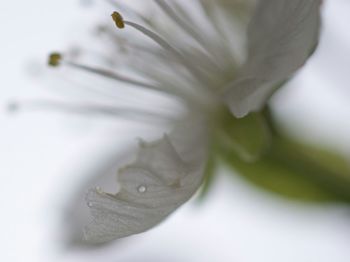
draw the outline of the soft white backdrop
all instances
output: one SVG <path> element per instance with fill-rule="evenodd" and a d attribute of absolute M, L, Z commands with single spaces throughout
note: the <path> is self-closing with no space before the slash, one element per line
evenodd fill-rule
<path fill-rule="evenodd" d="M 101 15 L 103 9 L 92 6 L 83 8 L 75 1 L 22 0 L 18 1 L 1 1 L 0 6 L 0 30 L 1 34 L 0 53 L 0 106 L 0 177 L 1 181 L 0 200 L 1 211 L 0 238 L 0 260 L 13 262 L 82 261 L 120 261 L 125 262 L 152 261 L 189 261 L 193 262 L 230 261 L 256 262 L 261 261 L 348 262 L 350 257 L 350 211 L 341 207 L 320 208 L 287 203 L 250 187 L 238 178 L 225 177 L 225 170 L 220 171 L 220 178 L 205 203 L 199 206 L 195 201 L 186 205 L 160 226 L 148 233 L 97 249 L 80 249 L 68 250 L 63 248 L 58 232 L 63 231 L 60 223 L 60 215 L 68 197 L 84 172 L 95 161 L 118 151 L 128 130 L 124 126 L 109 120 L 92 120 L 60 113 L 30 111 L 17 114 L 9 114 L 4 110 L 5 104 L 15 98 L 35 98 L 39 96 L 50 96 L 51 92 L 43 78 L 42 65 L 50 51 L 64 49 L 72 43 L 79 43 L 79 39 Z M 302 133 L 315 140 L 326 140 L 341 151 L 350 155 L 349 133 L 350 129 L 350 74 L 350 35 L 348 31 L 350 7 L 349 0 L 329 0 L 325 2 L 324 17 L 324 30 L 320 47 L 317 53 L 289 87 L 278 95 L 274 102 L 281 115 L 289 120 L 291 129 L 296 133 Z M 143 132 L 134 128 L 131 132 L 136 136 Z M 104 8 L 107 18 L 111 10 Z"/>

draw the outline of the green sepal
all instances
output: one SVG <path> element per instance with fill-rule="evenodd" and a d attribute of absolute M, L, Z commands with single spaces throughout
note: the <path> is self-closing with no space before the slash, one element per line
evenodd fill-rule
<path fill-rule="evenodd" d="M 274 136 L 272 142 L 270 149 L 257 161 L 253 163 L 247 163 L 238 158 L 236 152 L 222 148 L 220 155 L 230 167 L 247 180 L 259 187 L 289 199 L 305 202 L 317 203 L 334 202 L 345 202 L 350 203 L 350 169 L 349 162 L 343 157 L 335 153 L 328 150 L 320 149 L 314 146 L 306 145 L 300 142 L 296 142 L 286 137 Z"/>
<path fill-rule="evenodd" d="M 219 145 L 219 147 L 224 148 L 237 155 L 240 160 L 247 162 L 254 162 L 267 150 L 270 144 L 270 133 L 264 118 L 260 113 L 252 113 L 243 118 L 235 118 L 229 111 L 227 114 L 223 114 L 223 118 L 220 123 L 221 125 L 216 136 L 216 140 Z"/>

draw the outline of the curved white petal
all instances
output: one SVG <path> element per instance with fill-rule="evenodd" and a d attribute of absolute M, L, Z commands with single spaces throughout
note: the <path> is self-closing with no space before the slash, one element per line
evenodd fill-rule
<path fill-rule="evenodd" d="M 200 154 L 197 149 L 202 148 L 203 144 L 199 145 L 191 150 L 191 146 L 186 145 L 183 140 L 176 148 L 174 143 L 178 143 L 176 132 L 171 133 L 173 134 L 166 135 L 161 139 L 151 143 L 140 142 L 140 146 L 137 158 L 133 163 L 119 170 L 118 181 L 120 185 L 120 189 L 118 193 L 114 195 L 106 193 L 99 189 L 91 189 L 87 195 L 87 202 L 91 212 L 93 220 L 84 230 L 85 239 L 90 242 L 104 242 L 123 237 L 143 232 L 153 227 L 158 224 L 193 195 L 201 184 L 203 176 L 204 158 L 199 161 L 196 157 L 189 161 L 183 158 L 190 151 L 197 156 L 205 154 Z M 183 137 L 182 132 L 179 136 Z"/>
<path fill-rule="evenodd" d="M 241 117 L 252 111 L 259 110 L 277 86 L 287 79 L 299 68 L 304 64 L 317 44 L 318 40 L 320 24 L 320 7 L 323 0 L 260 0 L 250 24 L 248 31 L 248 58 L 236 80 L 225 89 L 225 100 L 234 115 L 238 117 Z"/>

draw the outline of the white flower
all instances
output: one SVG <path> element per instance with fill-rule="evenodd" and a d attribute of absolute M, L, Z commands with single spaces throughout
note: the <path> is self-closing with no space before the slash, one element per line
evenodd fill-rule
<path fill-rule="evenodd" d="M 162 18 L 150 20 L 139 14 L 134 15 L 147 26 L 126 20 L 116 11 L 112 16 L 117 28 L 132 27 L 150 39 L 153 43 L 146 42 L 139 44 L 139 38 L 129 39 L 124 47 L 129 49 L 130 54 L 125 63 L 129 65 L 129 69 L 139 74 L 144 80 L 135 79 L 109 71 L 102 70 L 63 60 L 59 54 L 52 54 L 50 65 L 66 64 L 139 87 L 163 93 L 181 101 L 186 110 L 171 133 L 152 143 L 140 142 L 140 148 L 136 160 L 131 164 L 119 170 L 118 179 L 121 188 L 117 194 L 104 193 L 101 188 L 91 189 L 87 195 L 87 202 L 94 220 L 85 228 L 85 236 L 88 241 L 103 242 L 143 232 L 155 226 L 186 201 L 196 192 L 202 181 L 210 144 L 214 138 L 213 134 L 220 126 L 227 107 L 236 118 L 245 116 L 251 112 L 260 110 L 274 91 L 292 76 L 306 61 L 317 44 L 320 24 L 320 10 L 321 0 L 259 0 L 255 6 L 253 1 L 226 1 L 196 0 L 186 4 L 175 1 L 170 4 L 163 0 L 154 0 L 160 9 L 173 23 L 173 27 L 164 26 Z M 253 6 L 255 8 L 247 28 L 246 51 L 238 42 L 238 31 L 245 29 L 245 20 Z"/>

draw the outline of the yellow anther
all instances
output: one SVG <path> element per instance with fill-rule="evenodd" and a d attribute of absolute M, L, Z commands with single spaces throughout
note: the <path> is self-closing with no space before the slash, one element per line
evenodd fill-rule
<path fill-rule="evenodd" d="M 48 64 L 53 67 L 55 67 L 59 66 L 62 59 L 62 55 L 59 53 L 53 53 L 49 55 Z"/>
<path fill-rule="evenodd" d="M 120 13 L 119 13 L 115 11 L 116 12 L 113 12 L 111 16 L 112 16 L 113 21 L 114 21 L 116 26 L 121 29 L 123 29 L 125 26 L 123 18 Z"/>

